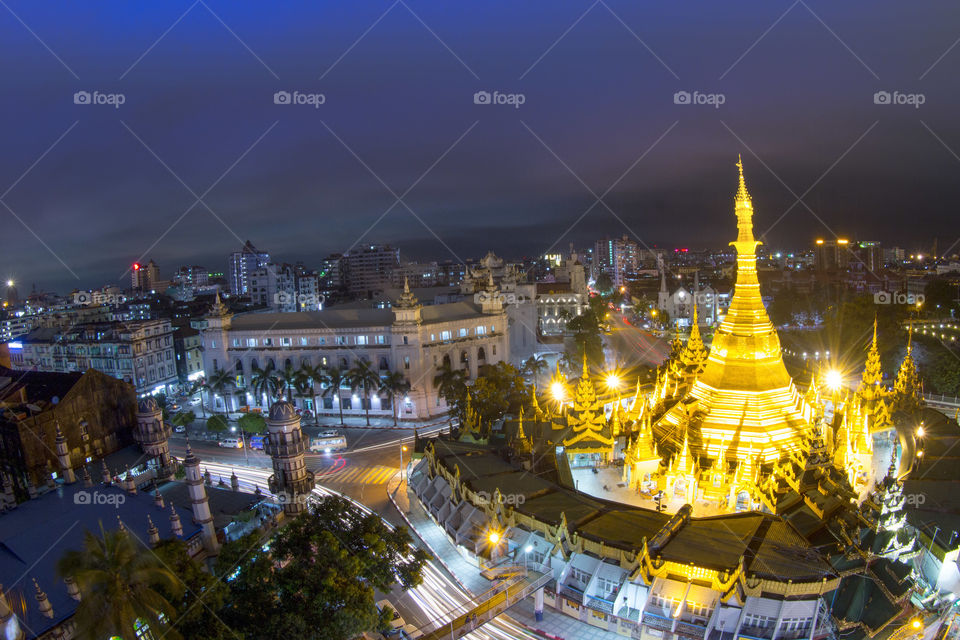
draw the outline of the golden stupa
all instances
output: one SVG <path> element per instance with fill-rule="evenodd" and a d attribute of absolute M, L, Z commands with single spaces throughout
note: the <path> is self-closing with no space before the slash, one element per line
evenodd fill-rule
<path fill-rule="evenodd" d="M 744 180 L 742 162 L 738 161 L 739 187 L 735 197 L 738 237 L 731 245 L 737 250 L 737 273 L 734 294 L 725 318 L 715 333 L 705 367 L 685 396 L 660 419 L 658 432 L 667 434 L 671 440 L 682 441 L 689 434 L 692 440 L 699 440 L 700 455 L 712 458 L 744 459 L 757 457 L 764 462 L 771 462 L 798 448 L 804 431 L 811 423 L 813 412 L 798 390 L 783 363 L 778 335 L 762 303 L 756 267 L 756 248 L 760 243 L 753 235 L 753 205 Z"/>

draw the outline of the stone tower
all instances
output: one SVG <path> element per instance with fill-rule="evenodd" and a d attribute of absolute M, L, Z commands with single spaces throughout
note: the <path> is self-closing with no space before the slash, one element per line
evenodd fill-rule
<path fill-rule="evenodd" d="M 305 446 L 300 426 L 300 419 L 295 410 L 294 405 L 287 401 L 279 401 L 271 406 L 267 421 L 268 437 L 264 447 L 266 453 L 272 457 L 274 473 L 269 479 L 270 490 L 277 496 L 283 506 L 284 514 L 289 517 L 295 517 L 306 510 L 306 499 L 315 485 L 314 474 L 306 469 L 304 458 Z"/>
<path fill-rule="evenodd" d="M 139 400 L 136 416 L 137 423 L 135 432 L 135 436 L 145 454 L 155 459 L 157 466 L 157 474 L 159 478 L 171 478 L 174 472 L 174 468 L 169 453 L 168 439 L 171 434 L 171 428 L 162 421 L 162 411 L 154 397 L 147 397 Z"/>
<path fill-rule="evenodd" d="M 77 480 L 73 468 L 69 448 L 67 444 L 66 439 L 62 432 L 58 423 L 56 426 L 56 432 L 55 447 L 60 466 L 63 473 L 64 482 L 67 484 L 72 484 Z"/>
<path fill-rule="evenodd" d="M 193 515 L 193 520 L 202 527 L 202 534 L 204 545 L 210 555 L 216 555 L 219 550 L 219 546 L 204 484 L 204 478 L 200 471 L 200 460 L 194 455 L 188 441 L 186 448 L 186 455 L 184 461 L 184 466 Z"/>

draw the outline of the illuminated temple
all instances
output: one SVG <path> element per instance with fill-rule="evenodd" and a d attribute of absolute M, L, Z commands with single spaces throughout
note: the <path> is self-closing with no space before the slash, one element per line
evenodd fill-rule
<path fill-rule="evenodd" d="M 888 440 L 895 423 L 914 420 L 923 402 L 910 344 L 892 388 L 883 386 L 875 326 L 861 381 L 855 392 L 819 371 L 799 390 L 782 361 L 779 337 L 762 304 L 757 274 L 752 202 L 739 161 L 739 183 L 735 198 L 737 275 L 732 303 L 707 350 L 695 318 L 687 341 L 676 339 L 654 382 L 623 398 L 599 389 L 602 382 L 585 364 L 573 384 L 557 369 L 548 396 L 534 394 L 518 414 L 492 429 L 481 429 L 470 406 L 459 433 L 417 440 L 415 447 L 421 458 L 410 473 L 407 487 L 461 552 L 491 561 L 505 555 L 540 575 L 545 584 L 535 596 L 535 613 L 548 607 L 622 636 L 648 640 L 818 640 L 888 636 L 909 618 L 915 575 L 909 563 L 922 549 L 905 529 L 903 481 L 912 462 L 894 459 L 876 478 L 873 463 L 875 433 Z"/>

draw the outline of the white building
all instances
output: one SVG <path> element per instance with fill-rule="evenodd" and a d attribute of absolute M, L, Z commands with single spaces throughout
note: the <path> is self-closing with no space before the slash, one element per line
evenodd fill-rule
<path fill-rule="evenodd" d="M 228 394 L 228 398 L 218 398 L 216 406 L 229 409 L 262 403 L 249 387 L 251 371 L 271 364 L 278 369 L 300 368 L 302 364 L 347 370 L 363 359 L 382 375 L 392 371 L 402 372 L 413 388 L 401 401 L 400 418 L 420 419 L 445 413 L 447 409 L 432 383 L 438 369 L 446 360 L 476 378 L 480 366 L 508 360 L 510 355 L 508 320 L 498 292 L 491 292 L 489 302 L 477 303 L 470 301 L 422 306 L 408 289 L 391 308 L 330 309 L 303 313 L 246 313 L 232 316 L 218 300 L 202 328 L 204 369 L 209 376 L 219 368 L 234 372 L 241 395 Z M 317 388 L 318 412 L 336 415 L 341 407 L 346 415 L 359 415 L 364 412 L 363 397 L 347 388 L 325 395 Z M 392 398 L 384 395 L 370 399 L 371 415 L 392 415 Z M 289 398 L 300 407 L 313 410 L 314 398 Z"/>
<path fill-rule="evenodd" d="M 270 257 L 268 253 L 257 250 L 248 240 L 242 249 L 230 255 L 228 267 L 228 275 L 230 290 L 233 295 L 247 295 L 249 287 L 249 277 L 252 272 L 264 266 L 270 262 Z"/>

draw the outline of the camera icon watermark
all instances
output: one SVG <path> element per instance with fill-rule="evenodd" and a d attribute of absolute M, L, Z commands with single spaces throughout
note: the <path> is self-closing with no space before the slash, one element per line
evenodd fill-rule
<path fill-rule="evenodd" d="M 912 106 L 917 109 L 926 102 L 925 94 L 919 93 L 904 93 L 897 91 L 890 92 L 881 90 L 874 93 L 873 98 L 874 104 L 881 105 L 903 105 Z"/>
<path fill-rule="evenodd" d="M 925 295 L 899 292 L 880 291 L 874 294 L 874 303 L 880 305 L 888 305 L 892 304 L 901 305 L 922 305 L 925 300 Z"/>
<path fill-rule="evenodd" d="M 105 293 L 100 291 L 88 292 L 90 291 L 78 291 L 73 293 L 73 303 L 78 306 L 103 305 L 109 305 L 113 306 L 125 303 L 128 298 L 122 294 Z"/>
<path fill-rule="evenodd" d="M 510 105 L 517 109 L 526 102 L 525 94 L 519 93 L 502 93 L 498 91 L 489 92 L 481 90 L 473 93 L 473 102 L 477 105 Z"/>
<path fill-rule="evenodd" d="M 281 505 L 296 504 L 305 506 L 310 504 L 311 500 L 311 496 L 309 493 L 297 494 L 282 491 L 274 495 L 276 500 Z"/>
<path fill-rule="evenodd" d="M 725 94 L 719 93 L 702 93 L 698 91 L 689 92 L 681 90 L 674 93 L 673 98 L 674 104 L 681 105 L 701 105 L 712 106 L 717 109 L 726 102 L 726 98 Z"/>
<path fill-rule="evenodd" d="M 79 105 L 101 105 L 112 106 L 117 109 L 126 102 L 125 94 L 119 93 L 103 93 L 96 90 L 92 92 L 83 90 L 73 93 L 73 103 Z"/>
<path fill-rule="evenodd" d="M 122 493 L 106 493 L 98 491 L 93 491 L 79 490 L 74 495 L 74 503 L 78 505 L 105 506 L 112 506 L 117 509 L 126 502 L 126 495 Z"/>
<path fill-rule="evenodd" d="M 291 92 L 282 90 L 274 93 L 273 98 L 274 104 L 281 105 L 302 105 L 311 106 L 317 109 L 327 101 L 324 93 L 305 93 L 295 90 Z"/>

